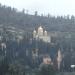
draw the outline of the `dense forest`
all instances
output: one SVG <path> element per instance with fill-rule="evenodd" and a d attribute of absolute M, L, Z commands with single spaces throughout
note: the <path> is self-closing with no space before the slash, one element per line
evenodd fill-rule
<path fill-rule="evenodd" d="M 22 29 L 31 31 L 40 24 L 45 27 L 47 27 L 45 28 L 49 31 L 75 31 L 75 18 L 72 14 L 71 18 L 69 15 L 65 16 L 56 16 L 58 17 L 52 16 L 49 14 L 46 16 L 45 17 L 42 13 L 42 15 L 38 15 L 38 12 L 36 11 L 35 10 L 34 15 L 31 15 L 26 12 L 27 11 L 23 9 L 22 11 L 19 11 L 15 8 L 13 8 L 3 5 L 0 4 L 0 24 L 8 25 L 12 25 L 16 27 L 22 28 Z"/>

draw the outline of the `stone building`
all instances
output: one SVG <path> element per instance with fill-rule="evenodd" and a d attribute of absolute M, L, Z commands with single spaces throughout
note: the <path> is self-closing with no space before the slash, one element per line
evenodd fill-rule
<path fill-rule="evenodd" d="M 48 36 L 48 32 L 45 30 L 44 30 L 42 26 L 39 26 L 38 29 L 33 31 L 33 38 L 40 40 L 42 40 L 42 41 L 47 43 L 51 43 L 51 38 L 49 34 Z"/>

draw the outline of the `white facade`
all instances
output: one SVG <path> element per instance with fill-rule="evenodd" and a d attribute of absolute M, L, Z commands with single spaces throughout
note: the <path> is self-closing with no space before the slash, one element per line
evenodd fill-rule
<path fill-rule="evenodd" d="M 33 31 L 33 38 L 40 39 L 45 42 L 48 43 L 52 42 L 51 41 L 51 38 L 48 34 L 46 30 L 44 32 L 44 30 L 41 26 L 39 27 L 38 28 L 38 29 Z"/>

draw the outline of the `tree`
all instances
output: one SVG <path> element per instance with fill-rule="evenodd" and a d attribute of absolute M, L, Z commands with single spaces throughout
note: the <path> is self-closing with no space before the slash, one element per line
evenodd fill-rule
<path fill-rule="evenodd" d="M 35 10 L 35 16 L 39 15 L 38 14 L 37 10 L 36 12 Z"/>
<path fill-rule="evenodd" d="M 7 74 L 9 66 L 9 64 L 7 60 L 8 59 L 4 57 L 2 60 L 1 62 L 0 60 L 0 75 L 4 75 Z"/>
<path fill-rule="evenodd" d="M 52 65 L 48 64 L 45 64 L 41 66 L 40 71 L 40 75 L 55 75 L 56 73 Z"/>
<path fill-rule="evenodd" d="M 25 75 L 25 66 L 19 63 L 19 61 L 17 61 L 14 63 L 9 65 L 9 74 L 12 75 Z"/>

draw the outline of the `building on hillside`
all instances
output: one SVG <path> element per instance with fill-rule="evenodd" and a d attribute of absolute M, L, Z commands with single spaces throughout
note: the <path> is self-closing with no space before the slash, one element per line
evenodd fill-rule
<path fill-rule="evenodd" d="M 44 30 L 42 26 L 39 26 L 38 29 L 33 31 L 33 38 L 41 40 L 47 43 L 51 43 L 51 38 L 49 34 L 48 36 L 48 32 L 45 30 Z"/>
<path fill-rule="evenodd" d="M 45 55 L 43 58 L 43 63 L 45 64 L 49 64 L 53 65 L 52 59 L 51 59 L 49 55 Z"/>

